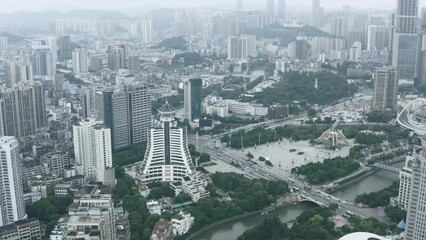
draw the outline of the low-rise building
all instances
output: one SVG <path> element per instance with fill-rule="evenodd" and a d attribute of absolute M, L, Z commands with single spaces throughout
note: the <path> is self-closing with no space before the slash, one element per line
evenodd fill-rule
<path fill-rule="evenodd" d="M 41 232 L 40 223 L 37 219 L 33 218 L 29 219 L 23 220 L 21 220 L 11 224 L 0 227 L 0 239 L 15 240 L 26 240 L 41 239 Z"/>
<path fill-rule="evenodd" d="M 189 231 L 192 226 L 194 222 L 194 217 L 192 217 L 190 213 L 185 213 L 181 211 L 176 218 L 172 218 L 171 221 L 173 228 L 173 232 L 175 236 L 181 236 L 185 234 Z"/>
<path fill-rule="evenodd" d="M 187 176 L 186 176 L 181 180 L 183 181 L 175 182 L 171 183 L 170 186 L 175 192 L 176 197 L 181 191 L 187 194 L 191 197 L 191 198 L 193 202 L 197 202 L 200 199 L 204 197 L 208 197 L 210 193 L 205 189 L 208 183 L 208 178 L 207 178 L 200 172 L 195 172 L 194 174 Z"/>
<path fill-rule="evenodd" d="M 42 196 L 42 193 L 40 192 L 30 192 L 28 193 L 24 193 L 24 201 L 26 205 L 29 204 L 33 203 L 37 201 L 41 200 Z"/>
<path fill-rule="evenodd" d="M 151 215 L 152 214 L 156 214 L 161 215 L 162 208 L 161 204 L 157 201 L 153 200 L 146 202 L 146 205 Z"/>
<path fill-rule="evenodd" d="M 71 185 L 69 184 L 56 184 L 54 188 L 54 192 L 55 196 L 63 197 L 68 195 L 71 188 Z"/>
<path fill-rule="evenodd" d="M 150 240 L 173 240 L 173 230 L 174 230 L 172 225 L 170 222 L 163 219 L 160 219 L 155 225 L 154 227 L 151 235 Z"/>

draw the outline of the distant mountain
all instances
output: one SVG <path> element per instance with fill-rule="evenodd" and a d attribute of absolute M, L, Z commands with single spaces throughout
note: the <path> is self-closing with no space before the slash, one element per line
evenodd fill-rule
<path fill-rule="evenodd" d="M 61 18 L 128 18 L 128 16 L 120 12 L 114 11 L 87 10 L 86 10 L 74 10 L 64 13 L 55 11 L 33 12 L 22 11 L 9 14 L 4 13 L 0 13 L 0 25 L 11 25 L 15 26 L 20 29 L 27 30 L 48 30 L 55 20 Z"/>

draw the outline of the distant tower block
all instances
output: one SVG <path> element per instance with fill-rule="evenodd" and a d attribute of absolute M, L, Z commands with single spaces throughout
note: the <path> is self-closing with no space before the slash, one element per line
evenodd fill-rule
<path fill-rule="evenodd" d="M 314 87 L 317 91 L 319 87 L 318 83 L 318 80 L 316 77 L 315 82 L 315 83 Z"/>
<path fill-rule="evenodd" d="M 332 147 L 336 147 L 340 145 L 353 145 L 346 138 L 343 133 L 342 130 L 337 129 L 338 124 L 339 126 L 340 120 L 336 120 L 336 121 L 331 128 L 324 132 L 316 141 L 317 142 L 324 144 L 330 144 Z"/>

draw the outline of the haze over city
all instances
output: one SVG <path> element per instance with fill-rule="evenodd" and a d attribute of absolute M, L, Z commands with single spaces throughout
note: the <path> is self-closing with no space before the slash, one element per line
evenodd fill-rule
<path fill-rule="evenodd" d="M 222 0 L 210 1 L 188 0 L 76 0 L 68 1 L 46 0 L 3 0 L 0 7 L 0 239 L 43 240 L 313 240 L 425 240 L 426 232 L 426 39 L 426 0 Z"/>
<path fill-rule="evenodd" d="M 112 0 L 106 0 L 102 1 L 98 0 L 92 0 L 88 1 L 82 0 L 65 1 L 47 0 L 34 1 L 30 0 L 18 0 L 2 5 L 0 12 L 8 13 L 20 11 L 43 11 L 50 10 L 67 11 L 77 9 L 87 9 L 110 10 L 129 12 L 136 14 L 137 11 L 144 12 L 148 9 L 163 8 L 201 7 L 230 8 L 235 7 L 235 1 L 224 0 L 206 1 L 184 0 L 179 1 L 171 0 L 160 0 L 156 1 L 146 0 L 124 0 L 120 1 Z M 349 5 L 356 9 L 379 10 L 388 10 L 396 7 L 396 1 L 382 0 L 371 1 L 369 0 L 324 0 L 321 5 L 328 9 L 339 9 L 343 5 Z M 255 9 L 261 9 L 266 7 L 266 1 L 258 0 L 245 0 L 244 3 L 245 7 Z M 287 5 L 298 5 L 311 6 L 311 0 L 287 0 Z M 420 6 L 426 6 L 426 0 L 420 0 Z"/>

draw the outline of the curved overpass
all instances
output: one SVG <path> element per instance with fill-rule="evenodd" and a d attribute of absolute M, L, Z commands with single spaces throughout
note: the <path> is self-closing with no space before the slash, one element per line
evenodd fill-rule
<path fill-rule="evenodd" d="M 402 110 L 398 113 L 396 121 L 399 124 L 403 127 L 416 132 L 417 134 L 421 135 L 425 135 L 426 133 L 426 125 L 424 124 L 419 123 L 413 119 L 413 115 L 411 112 L 412 108 L 417 106 L 415 105 L 417 104 L 426 105 L 426 99 L 422 98 L 419 98 L 412 101 L 402 108 Z"/>

